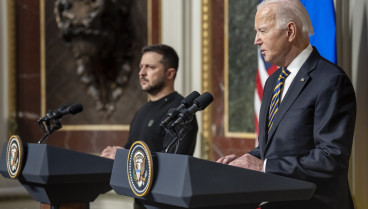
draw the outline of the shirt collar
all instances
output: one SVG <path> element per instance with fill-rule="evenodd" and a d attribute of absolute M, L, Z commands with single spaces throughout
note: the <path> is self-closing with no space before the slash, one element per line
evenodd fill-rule
<path fill-rule="evenodd" d="M 308 46 L 292 61 L 287 68 L 289 71 L 295 75 L 299 70 L 304 63 L 308 58 L 312 52 L 313 50 L 313 46 L 312 48 L 311 44 L 308 44 Z"/>

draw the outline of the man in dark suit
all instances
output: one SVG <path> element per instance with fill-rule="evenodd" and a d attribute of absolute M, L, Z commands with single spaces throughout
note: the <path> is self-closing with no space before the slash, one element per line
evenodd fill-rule
<path fill-rule="evenodd" d="M 351 82 L 342 69 L 320 56 L 317 50 L 310 45 L 308 35 L 314 32 L 307 12 L 299 0 L 266 0 L 258 6 L 255 21 L 255 29 L 257 33 L 255 39 L 255 44 L 259 46 L 266 61 L 281 68 L 270 76 L 265 85 L 260 113 L 259 130 L 259 146 L 241 157 L 230 155 L 220 158 L 217 162 L 303 180 L 315 183 L 317 187 L 315 192 L 310 200 L 305 201 L 271 202 L 266 204 L 261 208 L 279 208 L 286 209 L 290 208 L 329 209 L 349 209 L 354 208 L 349 188 L 348 179 L 349 160 L 351 152 L 355 124 L 356 110 L 356 104 L 355 93 Z"/>

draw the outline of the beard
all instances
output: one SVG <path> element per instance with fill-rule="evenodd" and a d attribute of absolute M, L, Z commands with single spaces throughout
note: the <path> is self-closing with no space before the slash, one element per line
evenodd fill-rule
<path fill-rule="evenodd" d="M 146 88 L 142 90 L 144 91 L 151 95 L 155 95 L 160 92 L 164 88 L 166 83 L 165 84 L 165 79 L 163 78 L 161 78 L 156 84 L 150 85 Z"/>

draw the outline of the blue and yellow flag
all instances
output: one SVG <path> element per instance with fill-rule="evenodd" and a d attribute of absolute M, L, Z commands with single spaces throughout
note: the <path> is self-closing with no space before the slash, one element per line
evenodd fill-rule
<path fill-rule="evenodd" d="M 336 29 L 335 12 L 333 0 L 300 0 L 307 10 L 311 19 L 314 31 L 314 35 L 310 37 L 310 41 L 311 45 L 316 47 L 322 56 L 334 63 L 337 63 L 336 56 Z"/>

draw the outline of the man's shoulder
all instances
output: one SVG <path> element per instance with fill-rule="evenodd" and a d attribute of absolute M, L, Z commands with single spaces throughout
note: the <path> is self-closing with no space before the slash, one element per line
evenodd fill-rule
<path fill-rule="evenodd" d="M 170 106 L 175 105 L 175 106 L 180 104 L 181 102 L 184 98 L 182 95 L 175 91 L 176 92 L 174 92 L 170 94 L 165 97 L 164 96 L 165 103 L 165 107 L 166 105 Z"/>
<path fill-rule="evenodd" d="M 326 73 L 331 75 L 342 74 L 346 75 L 345 74 L 344 70 L 337 65 L 337 64 L 332 62 L 324 57 L 318 52 L 317 48 L 314 48 L 313 52 L 311 55 L 311 61 L 312 63 L 314 59 L 315 60 L 316 66 L 317 69 L 321 69 L 323 70 L 317 72 Z"/>
<path fill-rule="evenodd" d="M 175 91 L 176 92 L 174 92 L 171 94 L 173 99 L 176 99 L 181 101 L 181 100 L 185 98 L 182 96 L 182 95 Z"/>
<path fill-rule="evenodd" d="M 161 111 L 165 112 L 170 108 L 178 106 L 181 102 L 183 98 L 179 93 L 175 92 L 172 93 L 162 98 L 157 101 L 152 102 L 148 102 L 141 107 L 136 113 L 135 115 L 144 115 L 150 113 L 152 113 L 152 111 L 163 112 Z"/>
<path fill-rule="evenodd" d="M 325 76 L 331 77 L 340 76 L 347 77 L 347 75 L 343 69 L 336 64 L 332 62 L 321 56 L 316 67 L 316 72 L 322 76 L 324 75 Z"/>

